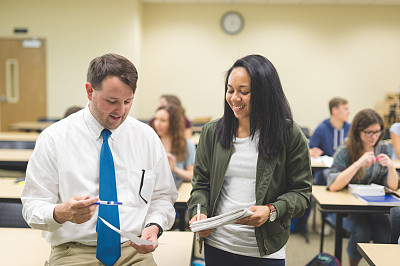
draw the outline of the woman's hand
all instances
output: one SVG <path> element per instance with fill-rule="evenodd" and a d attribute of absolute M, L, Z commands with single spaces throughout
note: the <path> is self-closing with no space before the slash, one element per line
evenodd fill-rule
<path fill-rule="evenodd" d="M 393 162 L 389 157 L 387 154 L 384 154 L 383 153 L 379 154 L 376 158 L 376 161 L 379 162 L 380 165 L 390 168 L 394 167 L 394 163 Z"/>
<path fill-rule="evenodd" d="M 200 237 L 207 237 L 211 232 L 211 230 L 203 230 L 198 232 Z M 189 222 L 189 227 L 192 223 L 193 222 L 197 221 L 197 215 L 193 216 L 191 220 Z M 200 220 L 206 219 L 208 217 L 204 214 L 200 214 Z"/>
<path fill-rule="evenodd" d="M 235 223 L 239 224 L 248 225 L 258 227 L 264 224 L 268 219 L 271 211 L 268 206 L 262 206 L 256 205 L 258 206 L 253 206 L 248 209 L 253 212 L 253 215 L 240 219 Z"/>
<path fill-rule="evenodd" d="M 368 152 L 366 152 L 354 163 L 356 163 L 358 167 L 368 168 L 372 166 L 375 162 L 375 159 L 374 152 L 372 151 Z"/>

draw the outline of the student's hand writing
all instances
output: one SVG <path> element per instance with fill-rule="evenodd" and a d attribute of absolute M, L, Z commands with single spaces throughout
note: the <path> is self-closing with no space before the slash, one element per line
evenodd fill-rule
<path fill-rule="evenodd" d="M 253 212 L 253 215 L 240 219 L 235 223 L 239 224 L 248 225 L 258 227 L 264 224 L 268 219 L 270 214 L 270 210 L 268 206 L 262 206 L 256 205 L 258 206 L 253 206 L 248 209 Z"/>
<path fill-rule="evenodd" d="M 99 200 L 97 197 L 91 198 L 88 196 L 85 197 L 81 196 L 76 196 L 63 203 L 56 205 L 53 212 L 53 217 L 55 221 L 61 224 L 65 223 L 67 221 L 78 224 L 84 223 L 92 218 L 98 205 L 92 205 Z"/>
<path fill-rule="evenodd" d="M 142 234 L 141 238 L 152 242 L 158 242 L 158 237 L 157 239 L 158 232 L 159 230 L 157 226 L 153 225 L 152 226 L 142 229 Z M 130 245 L 134 248 L 140 253 L 142 254 L 146 254 L 154 251 L 158 246 L 157 244 L 151 245 L 138 245 L 132 242 L 130 242 Z"/>
<path fill-rule="evenodd" d="M 310 150 L 310 156 L 314 158 L 316 158 L 322 155 L 323 153 L 324 152 L 320 149 L 316 147 L 312 148 Z"/>
<path fill-rule="evenodd" d="M 170 167 L 172 172 L 174 173 L 175 171 L 176 164 L 176 160 L 174 155 L 170 153 L 167 153 L 167 156 Z"/>
<path fill-rule="evenodd" d="M 365 152 L 356 162 L 356 164 L 360 167 L 368 168 L 374 164 L 375 163 L 375 159 L 374 152 L 370 151 L 371 152 Z"/>
<path fill-rule="evenodd" d="M 376 158 L 376 159 L 379 163 L 380 165 L 390 168 L 390 167 L 394 167 L 394 163 L 393 162 L 389 157 L 388 155 L 384 154 L 379 154 Z"/>
<path fill-rule="evenodd" d="M 202 230 L 204 231 L 199 231 L 199 236 L 202 237 L 207 237 L 211 232 L 211 230 Z M 195 215 L 195 217 L 194 215 L 190 221 L 189 220 L 189 224 L 190 226 L 192 222 L 197 221 L 197 215 Z M 208 217 L 204 214 L 200 214 L 200 220 L 206 219 Z"/>

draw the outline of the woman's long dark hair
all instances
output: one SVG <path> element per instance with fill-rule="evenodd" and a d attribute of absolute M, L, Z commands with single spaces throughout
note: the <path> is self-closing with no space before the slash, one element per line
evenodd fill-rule
<path fill-rule="evenodd" d="M 232 70 L 238 67 L 243 67 L 249 73 L 251 84 L 250 115 L 250 137 L 254 139 L 255 131 L 260 130 L 260 136 L 258 146 L 258 150 L 262 157 L 269 159 L 279 153 L 284 147 L 287 142 L 293 127 L 293 119 L 290 107 L 282 88 L 278 74 L 275 68 L 268 59 L 260 55 L 249 55 L 236 61 L 232 67 L 227 72 L 225 83 L 225 95 L 227 91 L 228 80 Z M 228 148 L 235 137 L 238 127 L 238 120 L 235 116 L 231 108 L 225 99 L 224 115 L 217 125 L 217 134 L 219 142 L 223 147 Z"/>
<path fill-rule="evenodd" d="M 349 155 L 350 163 L 351 164 L 358 160 L 364 153 L 364 147 L 360 136 L 361 132 L 370 126 L 374 124 L 379 124 L 382 132 L 384 131 L 384 124 L 382 119 L 379 114 L 375 111 L 371 109 L 364 109 L 356 114 L 352 121 L 348 138 L 346 145 L 349 151 Z M 360 168 L 355 176 L 357 181 L 361 181 L 365 174 L 364 168 Z M 376 142 L 374 147 L 376 147 L 383 136 L 382 133 Z"/>

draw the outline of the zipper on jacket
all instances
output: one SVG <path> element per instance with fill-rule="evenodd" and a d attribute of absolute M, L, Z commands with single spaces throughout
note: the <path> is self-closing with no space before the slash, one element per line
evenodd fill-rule
<path fill-rule="evenodd" d="M 228 165 L 230 161 L 232 154 L 233 148 L 233 144 L 231 144 L 230 152 L 229 157 L 227 163 L 227 165 L 225 165 L 225 170 L 223 178 L 223 181 L 220 188 L 219 189 L 217 196 L 212 209 L 211 215 L 210 217 L 212 217 L 212 214 L 213 216 L 215 210 L 216 204 L 218 200 L 220 193 L 221 192 L 225 177 Z"/>

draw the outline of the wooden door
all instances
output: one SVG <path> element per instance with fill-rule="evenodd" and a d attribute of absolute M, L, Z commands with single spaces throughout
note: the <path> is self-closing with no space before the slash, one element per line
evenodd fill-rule
<path fill-rule="evenodd" d="M 28 43 L 22 39 L 12 39 L 0 38 L 0 127 L 0 131 L 8 131 L 10 124 L 22 121 L 37 121 L 37 118 L 46 117 L 46 106 L 47 102 L 46 97 L 46 42 L 42 39 L 38 39 Z"/>

